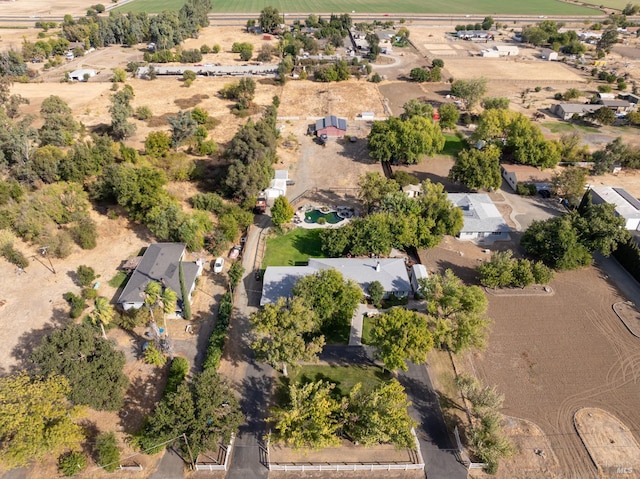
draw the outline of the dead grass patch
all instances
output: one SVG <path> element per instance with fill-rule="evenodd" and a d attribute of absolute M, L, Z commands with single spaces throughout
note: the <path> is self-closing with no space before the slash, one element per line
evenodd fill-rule
<path fill-rule="evenodd" d="M 209 99 L 209 95 L 204 94 L 197 94 L 187 98 L 178 98 L 174 100 L 175 104 L 182 109 L 187 109 L 196 107 L 199 104 L 204 100 Z"/>

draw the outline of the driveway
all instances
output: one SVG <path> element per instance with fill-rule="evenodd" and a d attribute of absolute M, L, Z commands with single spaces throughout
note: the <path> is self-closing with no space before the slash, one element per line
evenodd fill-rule
<path fill-rule="evenodd" d="M 503 181 L 502 188 L 498 191 L 504 198 L 505 203 L 511 206 L 512 209 L 511 218 L 516 225 L 518 231 L 525 231 L 533 221 L 545 220 L 563 213 L 566 211 L 559 203 L 557 198 L 544 199 L 538 195 L 531 197 L 518 195 L 512 191 L 508 185 Z"/>

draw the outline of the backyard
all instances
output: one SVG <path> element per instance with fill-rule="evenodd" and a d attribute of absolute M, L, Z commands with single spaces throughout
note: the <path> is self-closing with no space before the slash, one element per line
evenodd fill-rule
<path fill-rule="evenodd" d="M 263 269 L 269 266 L 292 266 L 306 263 L 310 257 L 325 257 L 321 249 L 321 243 L 320 234 L 323 229 L 310 229 L 296 228 L 283 234 L 279 233 L 272 237 L 266 239 L 266 250 L 262 265 Z"/>
<path fill-rule="evenodd" d="M 337 385 L 335 391 L 342 396 L 347 395 L 357 383 L 361 383 L 364 390 L 369 391 L 390 379 L 390 375 L 381 368 L 376 366 L 370 366 L 354 365 L 348 366 L 306 365 L 293 368 L 291 372 L 290 381 L 294 383 L 303 383 L 323 380 Z"/>

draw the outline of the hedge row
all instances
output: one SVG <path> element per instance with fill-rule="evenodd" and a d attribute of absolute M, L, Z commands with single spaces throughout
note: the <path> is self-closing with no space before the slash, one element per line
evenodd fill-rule
<path fill-rule="evenodd" d="M 613 255 L 616 259 L 636 280 L 640 282 L 640 247 L 631 237 L 626 243 L 619 243 L 617 248 L 613 253 Z"/>
<path fill-rule="evenodd" d="M 227 292 L 221 298 L 218 311 L 217 321 L 213 331 L 210 337 L 205 360 L 203 365 L 203 369 L 213 368 L 217 369 L 220 361 L 227 336 L 227 331 L 233 307 L 231 292 Z"/>

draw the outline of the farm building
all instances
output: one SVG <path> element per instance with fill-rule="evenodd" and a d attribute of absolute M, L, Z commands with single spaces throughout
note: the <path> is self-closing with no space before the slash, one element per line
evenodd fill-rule
<path fill-rule="evenodd" d="M 611 100 L 615 99 L 616 95 L 613 93 L 601 92 L 596 93 L 597 100 Z"/>
<path fill-rule="evenodd" d="M 310 258 L 307 266 L 267 267 L 264 275 L 261 302 L 261 306 L 276 302 L 281 297 L 289 298 L 296 283 L 304 277 L 326 269 L 336 269 L 347 279 L 355 281 L 360 287 L 366 296 L 368 293 L 368 288 L 371 282 L 377 281 L 381 283 L 387 297 L 393 294 L 397 297 L 405 297 L 409 295 L 412 289 L 404 258 L 385 258 L 381 259 L 363 258 Z"/>
<path fill-rule="evenodd" d="M 96 71 L 92 69 L 79 69 L 69 73 L 69 79 L 72 81 L 86 82 L 90 78 L 94 77 L 96 75 Z"/>
<path fill-rule="evenodd" d="M 625 229 L 633 231 L 640 231 L 640 201 L 622 188 L 612 187 L 594 187 L 590 189 L 593 204 L 600 204 L 607 203 L 615 205 L 615 211 L 618 216 L 625 219 Z"/>
<path fill-rule="evenodd" d="M 149 282 L 156 281 L 173 290 L 177 295 L 176 313 L 180 315 L 182 311 L 183 300 L 179 276 L 180 264 L 182 264 L 185 285 L 190 300 L 195 284 L 196 278 L 201 275 L 203 267 L 201 260 L 194 262 L 187 262 L 183 261 L 187 245 L 183 243 L 155 243 L 148 246 L 118 299 L 117 303 L 125 310 L 138 309 L 144 306 L 145 290 Z"/>
<path fill-rule="evenodd" d="M 272 179 L 270 183 L 270 187 L 265 190 L 265 194 L 267 198 L 267 201 L 271 203 L 276 198 L 280 196 L 285 196 L 287 191 L 288 170 L 274 170 L 274 179 Z"/>
<path fill-rule="evenodd" d="M 569 103 L 559 103 L 561 104 L 556 104 L 551 107 L 551 112 L 557 116 L 564 120 L 570 120 L 576 115 L 582 117 L 603 107 L 603 105 L 595 104 Z"/>
<path fill-rule="evenodd" d="M 618 95 L 620 99 L 626 100 L 631 103 L 637 106 L 640 102 L 640 96 L 635 94 L 629 93 L 621 93 Z"/>
<path fill-rule="evenodd" d="M 360 118 L 363 120 L 368 121 L 374 121 L 375 119 L 375 114 L 374 112 L 366 111 L 368 112 L 363 112 L 360 114 Z"/>
<path fill-rule="evenodd" d="M 545 48 L 543 48 L 540 52 L 540 58 L 547 61 L 558 61 L 559 57 L 558 56 L 558 52 L 555 51 L 551 49 Z"/>
<path fill-rule="evenodd" d="M 631 103 L 626 100 L 618 99 L 603 99 L 598 102 L 599 104 L 611 109 L 616 113 L 627 113 L 634 110 L 636 105 Z"/>
<path fill-rule="evenodd" d="M 514 56 L 519 54 L 519 50 L 517 46 L 503 45 L 497 45 L 490 49 L 485 49 L 481 51 L 481 56 L 484 57 L 495 58 L 507 56 Z"/>
<path fill-rule="evenodd" d="M 273 64 L 224 66 L 209 64 L 194 66 L 154 66 L 155 73 L 160 76 L 182 76 L 185 71 L 193 71 L 196 75 L 207 76 L 228 76 L 235 77 L 258 76 L 276 76 L 278 66 Z M 141 66 L 136 71 L 136 78 L 147 78 L 149 74 L 149 66 Z"/>
<path fill-rule="evenodd" d="M 457 32 L 456 36 L 460 39 L 466 40 L 477 41 L 484 41 L 486 42 L 490 40 L 494 40 L 494 35 L 488 31 L 480 30 L 462 30 Z"/>
<path fill-rule="evenodd" d="M 428 278 L 428 274 L 426 266 L 422 264 L 414 264 L 411 269 L 410 278 L 411 276 L 411 284 L 415 293 L 419 293 L 420 287 L 419 280 Z"/>
<path fill-rule="evenodd" d="M 509 239 L 510 228 L 506 223 L 499 211 L 487 194 L 455 193 L 448 193 L 448 199 L 456 206 L 462 210 L 464 224 L 458 236 L 461 240 L 497 241 Z"/>
<path fill-rule="evenodd" d="M 501 175 L 514 192 L 515 191 L 519 183 L 535 184 L 538 190 L 549 189 L 552 177 L 551 172 L 546 172 L 531 166 L 515 164 L 501 164 Z"/>
<path fill-rule="evenodd" d="M 327 116 L 316 121 L 315 131 L 317 136 L 325 135 L 328 137 L 343 137 L 346 135 L 347 127 L 347 123 L 345 119 L 330 115 L 332 116 Z"/>

